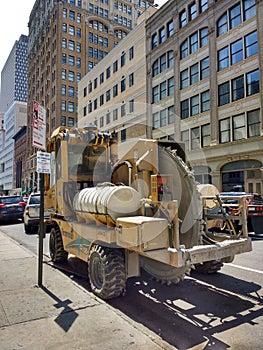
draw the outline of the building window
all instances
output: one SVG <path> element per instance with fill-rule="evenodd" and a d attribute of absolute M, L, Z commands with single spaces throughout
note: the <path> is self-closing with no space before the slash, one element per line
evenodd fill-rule
<path fill-rule="evenodd" d="M 74 36 L 75 36 L 75 27 L 70 25 L 69 24 L 68 30 L 68 34 Z"/>
<path fill-rule="evenodd" d="M 125 141 L 126 139 L 126 129 L 122 129 L 124 130 L 121 130 L 121 142 Z"/>
<path fill-rule="evenodd" d="M 257 110 L 251 111 L 247 113 L 247 122 L 248 136 L 249 138 L 252 137 L 260 136 L 260 111 L 258 108 Z"/>
<path fill-rule="evenodd" d="M 196 18 L 197 16 L 197 10 L 196 3 L 192 3 L 189 7 L 189 21 L 190 21 Z"/>
<path fill-rule="evenodd" d="M 61 109 L 63 112 L 66 111 L 66 101 L 62 101 L 61 104 Z"/>
<path fill-rule="evenodd" d="M 104 94 L 100 95 L 100 105 L 101 107 L 104 103 Z"/>
<path fill-rule="evenodd" d="M 131 73 L 129 76 L 129 87 L 133 86 L 134 84 L 134 73 Z"/>
<path fill-rule="evenodd" d="M 74 51 L 75 49 L 75 42 L 71 40 L 69 40 L 68 43 L 68 48 L 70 51 Z"/>
<path fill-rule="evenodd" d="M 190 36 L 190 54 L 191 54 L 197 51 L 198 49 L 198 33 L 196 32 Z"/>
<path fill-rule="evenodd" d="M 159 44 L 163 43 L 165 40 L 166 39 L 165 34 L 165 27 L 161 27 L 163 28 L 159 29 Z"/>
<path fill-rule="evenodd" d="M 199 67 L 198 63 L 195 64 L 190 67 L 190 83 L 191 85 L 199 81 Z"/>
<path fill-rule="evenodd" d="M 249 96 L 255 94 L 259 92 L 259 69 L 255 70 L 246 74 L 246 80 L 247 92 L 247 96 Z"/>
<path fill-rule="evenodd" d="M 103 71 L 100 75 L 100 83 L 101 85 L 104 81 L 104 73 Z"/>
<path fill-rule="evenodd" d="M 220 141 L 220 143 L 225 143 L 230 142 L 230 118 L 225 118 L 227 119 L 220 120 L 219 123 Z"/>
<path fill-rule="evenodd" d="M 101 129 L 104 125 L 104 116 L 101 116 L 100 119 L 100 127 Z"/>
<path fill-rule="evenodd" d="M 158 43 L 157 38 L 157 33 L 155 33 L 152 35 L 151 42 L 151 47 L 153 50 L 156 46 L 157 48 Z"/>
<path fill-rule="evenodd" d="M 188 41 L 187 39 L 181 44 L 180 49 L 180 59 L 182 59 L 188 56 Z"/>
<path fill-rule="evenodd" d="M 134 47 L 132 46 L 129 50 L 129 60 L 132 60 L 134 57 Z"/>
<path fill-rule="evenodd" d="M 74 97 L 74 87 L 73 86 L 69 86 L 68 89 L 68 96 L 70 97 Z"/>
<path fill-rule="evenodd" d="M 224 13 L 218 21 L 217 24 L 217 36 L 220 36 L 226 33 L 227 33 L 228 29 L 227 14 L 228 13 Z"/>
<path fill-rule="evenodd" d="M 233 121 L 233 141 L 244 139 L 245 139 L 246 135 L 245 115 L 246 114 L 241 114 L 239 115 L 233 116 L 232 123 Z"/>
<path fill-rule="evenodd" d="M 84 106 L 83 111 L 83 116 L 86 116 L 87 114 L 87 108 L 88 107 Z"/>
<path fill-rule="evenodd" d="M 235 42 L 230 45 L 231 59 L 231 63 L 232 65 L 242 60 L 243 60 L 243 46 L 242 39 L 239 40 Z"/>
<path fill-rule="evenodd" d="M 69 19 L 73 21 L 75 20 L 75 12 L 73 11 L 69 11 Z"/>
<path fill-rule="evenodd" d="M 116 121 L 118 118 L 118 109 L 114 109 L 113 112 L 113 121 Z"/>
<path fill-rule="evenodd" d="M 241 8 L 240 3 L 230 9 L 229 13 L 230 19 L 230 29 L 231 29 L 237 26 L 241 23 Z"/>
<path fill-rule="evenodd" d="M 179 24 L 180 28 L 184 27 L 187 23 L 186 11 L 184 10 L 180 13 L 179 18 Z"/>
<path fill-rule="evenodd" d="M 74 111 L 74 102 L 68 102 L 68 112 L 73 113 Z"/>
<path fill-rule="evenodd" d="M 110 90 L 107 90 L 106 93 L 106 101 L 108 102 L 109 101 L 111 97 L 110 96 Z"/>
<path fill-rule="evenodd" d="M 113 97 L 116 97 L 118 94 L 118 84 L 117 84 L 113 86 Z"/>
<path fill-rule="evenodd" d="M 204 112 L 210 110 L 210 91 L 209 90 L 202 93 L 201 94 L 201 112 Z"/>
<path fill-rule="evenodd" d="M 160 111 L 160 127 L 166 126 L 167 122 L 166 115 L 166 109 L 164 109 Z"/>
<path fill-rule="evenodd" d="M 62 85 L 61 88 L 61 93 L 62 95 L 66 95 L 66 85 Z"/>
<path fill-rule="evenodd" d="M 167 24 L 167 38 L 171 37 L 173 35 L 174 31 L 174 27 L 173 20 L 170 20 Z"/>
<path fill-rule="evenodd" d="M 160 85 L 160 98 L 161 100 L 166 98 L 167 94 L 167 87 L 166 80 L 164 83 L 163 81 Z"/>
<path fill-rule="evenodd" d="M 190 98 L 190 115 L 193 116 L 199 114 L 199 95 L 195 95 Z"/>
<path fill-rule="evenodd" d="M 159 128 L 160 125 L 159 112 L 155 112 L 157 113 L 154 113 L 152 117 L 153 119 L 153 128 L 154 130 Z"/>
<path fill-rule="evenodd" d="M 159 60 L 157 60 L 153 63 L 152 70 L 152 75 L 153 77 L 159 74 Z"/>
<path fill-rule="evenodd" d="M 206 124 L 202 126 L 201 127 L 201 147 L 206 147 L 210 145 L 211 139 L 211 131 L 210 124 Z"/>
<path fill-rule="evenodd" d="M 121 58 L 121 66 L 122 68 L 125 64 L 126 60 L 126 54 L 124 53 L 122 53 Z"/>
<path fill-rule="evenodd" d="M 202 47 L 208 44 L 209 39 L 208 32 L 208 28 L 206 27 L 201 29 L 200 29 L 199 33 L 200 37 L 200 47 Z"/>
<path fill-rule="evenodd" d="M 109 124 L 111 120 L 110 117 L 110 112 L 107 112 L 106 115 L 106 124 Z"/>
<path fill-rule="evenodd" d="M 243 0 L 244 14 L 244 20 L 248 20 L 250 18 L 256 15 L 256 1 L 254 0 Z"/>
<path fill-rule="evenodd" d="M 209 77 L 209 57 L 207 57 L 202 60 L 201 59 L 200 66 L 200 78 L 201 80 L 206 78 Z"/>
<path fill-rule="evenodd" d="M 185 146 L 185 150 L 188 151 L 189 149 L 189 130 L 184 130 L 186 131 L 182 131 L 181 134 L 181 139 Z"/>
<path fill-rule="evenodd" d="M 118 70 L 118 61 L 116 60 L 113 64 L 113 73 L 117 72 Z"/>
<path fill-rule="evenodd" d="M 187 99 L 181 102 L 181 119 L 185 119 L 189 117 L 189 100 Z"/>
<path fill-rule="evenodd" d="M 62 54 L 62 64 L 66 64 L 67 60 L 67 55 L 66 54 Z"/>
<path fill-rule="evenodd" d="M 109 66 L 106 70 L 106 79 L 109 79 L 110 77 L 110 75 L 111 71 Z"/>
<path fill-rule="evenodd" d="M 154 88 L 153 86 L 152 93 L 152 103 L 155 103 L 159 101 L 159 86 L 155 86 Z"/>
<path fill-rule="evenodd" d="M 218 69 L 219 71 L 225 69 L 229 67 L 229 51 L 228 47 L 225 47 L 218 51 Z"/>
<path fill-rule="evenodd" d="M 68 63 L 70 66 L 74 66 L 75 64 L 75 57 L 70 55 L 69 55 L 68 59 Z"/>
<path fill-rule="evenodd" d="M 129 101 L 129 113 L 133 113 L 134 111 L 134 99 L 133 99 Z"/>
<path fill-rule="evenodd" d="M 61 124 L 62 126 L 66 126 L 66 116 L 62 116 L 61 119 Z"/>
<path fill-rule="evenodd" d="M 68 71 L 68 80 L 73 82 L 75 79 L 75 73 L 72 71 Z"/>
<path fill-rule="evenodd" d="M 66 80 L 66 71 L 64 68 L 61 73 L 62 80 Z"/>
<path fill-rule="evenodd" d="M 258 44 L 257 33 L 256 31 L 251 33 L 246 36 L 245 37 L 245 48 L 246 58 L 258 53 Z"/>
<path fill-rule="evenodd" d="M 68 125 L 69 127 L 73 127 L 74 125 L 74 118 L 70 117 L 68 119 Z"/>
<path fill-rule="evenodd" d="M 196 127 L 191 129 L 191 148 L 192 150 L 199 149 L 200 147 L 200 134 L 199 127 Z"/>
<path fill-rule="evenodd" d="M 126 80 L 124 77 L 121 81 L 121 92 L 125 91 L 126 89 Z"/>
<path fill-rule="evenodd" d="M 168 124 L 173 124 L 175 120 L 174 111 L 174 105 L 173 105 L 169 107 L 168 108 L 167 110 L 168 114 Z"/>
<path fill-rule="evenodd" d="M 183 70 L 180 74 L 180 88 L 183 89 L 189 86 L 189 78 L 188 69 Z"/>
<path fill-rule="evenodd" d="M 219 106 L 221 106 L 230 103 L 230 86 L 229 82 L 222 83 L 224 84 L 219 85 L 218 90 Z"/>
<path fill-rule="evenodd" d="M 62 39 L 62 48 L 67 48 L 67 39 L 63 38 Z"/>
<path fill-rule="evenodd" d="M 243 75 L 232 80 L 231 85 L 232 83 L 232 101 L 235 101 L 244 98 L 244 79 Z"/>
<path fill-rule="evenodd" d="M 208 9 L 208 0 L 199 0 L 199 7 L 200 13 L 202 13 L 206 10 Z"/>
<path fill-rule="evenodd" d="M 126 105 L 124 102 L 121 106 L 121 117 L 124 117 L 126 114 Z"/>
<path fill-rule="evenodd" d="M 174 77 L 173 77 L 169 79 L 168 79 L 167 83 L 168 87 L 168 91 L 167 95 L 170 96 L 174 94 Z"/>

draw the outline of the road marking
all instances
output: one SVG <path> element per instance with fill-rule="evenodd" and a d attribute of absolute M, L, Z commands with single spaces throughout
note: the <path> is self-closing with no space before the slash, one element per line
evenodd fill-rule
<path fill-rule="evenodd" d="M 263 271 L 258 270 L 250 268 L 240 266 L 230 263 L 229 263 L 226 265 L 234 267 L 248 271 L 257 273 L 262 274 L 263 274 Z"/>

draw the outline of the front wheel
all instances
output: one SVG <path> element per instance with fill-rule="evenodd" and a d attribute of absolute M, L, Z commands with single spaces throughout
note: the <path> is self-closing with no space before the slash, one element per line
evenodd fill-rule
<path fill-rule="evenodd" d="M 51 229 L 49 241 L 50 256 L 52 261 L 55 262 L 64 262 L 66 261 L 68 256 L 68 252 L 64 250 L 62 237 L 58 226 L 56 226 Z"/>
<path fill-rule="evenodd" d="M 98 245 L 94 245 L 91 249 L 89 254 L 88 263 L 88 274 L 92 292 L 96 295 L 105 300 L 120 296 L 124 294 L 125 290 L 126 280 L 126 276 L 124 256 L 122 250 L 118 249 L 114 249 L 106 248 L 102 246 Z"/>

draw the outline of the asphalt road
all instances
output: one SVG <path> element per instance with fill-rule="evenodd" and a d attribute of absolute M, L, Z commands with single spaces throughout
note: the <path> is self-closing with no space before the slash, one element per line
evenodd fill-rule
<path fill-rule="evenodd" d="M 181 350 L 190 349 L 194 350 L 205 349 L 222 350 L 226 349 L 247 350 L 259 350 L 263 348 L 263 237 L 253 237 L 253 251 L 237 256 L 231 264 L 225 264 L 221 271 L 215 275 L 206 276 L 194 272 L 182 282 L 175 286 L 164 286 L 155 281 L 144 272 L 140 278 L 132 278 L 127 281 L 127 291 L 125 296 L 107 302 L 115 308 L 116 312 L 121 312 L 135 321 L 146 326 L 176 348 Z M 0 226 L 1 230 L 38 255 L 38 235 L 26 235 L 23 230 L 23 224 L 18 224 L 4 224 Z M 63 269 L 69 270 L 68 275 L 89 290 L 89 286 L 86 278 L 78 276 L 79 271 L 83 276 L 86 272 L 86 265 L 77 259 L 71 258 L 67 266 L 59 266 Z M 48 261 L 48 233 L 44 241 L 44 254 Z"/>

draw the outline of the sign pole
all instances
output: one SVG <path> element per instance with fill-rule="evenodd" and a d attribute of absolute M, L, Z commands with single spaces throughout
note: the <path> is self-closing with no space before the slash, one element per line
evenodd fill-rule
<path fill-rule="evenodd" d="M 45 175 L 44 173 L 40 173 L 40 220 L 39 239 L 39 250 L 38 269 L 38 286 L 42 286 L 43 266 L 43 241 L 45 234 L 44 215 L 44 191 Z"/>

